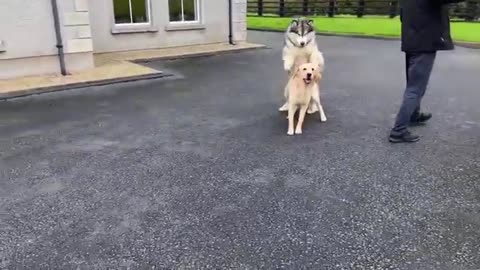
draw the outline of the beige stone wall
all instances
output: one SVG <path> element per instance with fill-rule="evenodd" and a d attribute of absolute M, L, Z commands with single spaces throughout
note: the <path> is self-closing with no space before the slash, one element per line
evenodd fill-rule
<path fill-rule="evenodd" d="M 63 0 L 59 2 L 63 11 L 63 23 L 64 39 L 65 53 L 76 53 L 93 52 L 93 47 L 89 13 L 88 4 L 88 0 Z"/>
<path fill-rule="evenodd" d="M 247 27 L 246 23 L 247 7 L 247 1 L 245 0 L 233 0 L 233 30 L 234 34 L 233 34 L 235 42 L 236 41 L 246 41 L 247 37 Z"/>

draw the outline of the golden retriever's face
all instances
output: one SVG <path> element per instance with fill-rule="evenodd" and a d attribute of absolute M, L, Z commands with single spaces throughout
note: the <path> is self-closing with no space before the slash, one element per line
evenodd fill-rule
<path fill-rule="evenodd" d="M 306 84 L 308 84 L 312 83 L 312 81 L 318 82 L 320 79 L 320 74 L 317 65 L 311 63 L 307 63 L 300 66 L 299 67 L 296 75 L 302 79 Z"/>

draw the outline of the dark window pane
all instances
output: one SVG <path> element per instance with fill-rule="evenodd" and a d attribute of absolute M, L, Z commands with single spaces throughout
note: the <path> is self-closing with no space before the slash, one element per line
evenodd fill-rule
<path fill-rule="evenodd" d="M 147 0 L 131 0 L 132 10 L 133 23 L 146 23 L 148 22 L 147 7 L 147 3 L 146 5 Z"/>
<path fill-rule="evenodd" d="M 129 0 L 114 0 L 114 9 L 115 23 L 119 24 L 124 23 L 131 23 L 130 13 L 129 4 Z"/>
<path fill-rule="evenodd" d="M 184 10 L 184 20 L 187 21 L 194 21 L 197 19 L 196 16 L 196 11 L 195 4 L 196 0 L 183 0 Z"/>
<path fill-rule="evenodd" d="M 183 0 L 169 0 L 169 13 L 170 21 L 174 22 L 177 21 L 182 21 L 182 14 L 181 1 Z"/>

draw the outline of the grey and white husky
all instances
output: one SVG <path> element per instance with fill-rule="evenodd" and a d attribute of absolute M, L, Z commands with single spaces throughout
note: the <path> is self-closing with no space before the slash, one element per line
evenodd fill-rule
<path fill-rule="evenodd" d="M 313 20 L 301 17 L 300 18 L 296 18 L 291 21 L 285 33 L 285 44 L 283 50 L 282 57 L 285 71 L 287 71 L 289 75 L 299 66 L 305 63 L 313 63 L 319 66 L 320 73 L 324 71 L 325 62 L 323 55 L 318 49 L 316 41 L 316 34 L 313 25 Z M 309 107 L 308 112 L 310 114 L 318 111 L 319 109 L 313 102 Z M 282 111 L 288 111 L 288 96 L 287 99 L 286 103 L 278 110 Z"/>

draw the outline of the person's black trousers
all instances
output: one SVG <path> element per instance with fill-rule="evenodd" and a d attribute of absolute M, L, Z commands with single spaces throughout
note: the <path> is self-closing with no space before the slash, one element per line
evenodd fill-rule
<path fill-rule="evenodd" d="M 410 53 L 406 52 L 406 81 L 407 81 L 402 104 L 396 118 L 395 124 L 391 132 L 392 135 L 401 135 L 406 132 L 412 117 L 415 117 L 419 113 L 420 109 L 421 101 L 425 93 L 436 57 L 436 52 L 426 53 Z"/>

